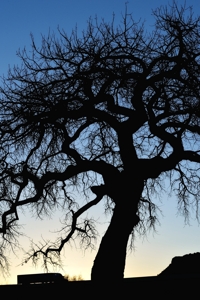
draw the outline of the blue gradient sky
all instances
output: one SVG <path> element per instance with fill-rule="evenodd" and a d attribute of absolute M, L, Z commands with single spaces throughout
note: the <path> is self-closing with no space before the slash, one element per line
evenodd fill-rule
<path fill-rule="evenodd" d="M 110 21 L 114 12 L 118 23 L 125 10 L 125 4 L 127 1 L 121 0 L 8 0 L 0 2 L 0 29 L 1 43 L 0 50 L 1 64 L 0 75 L 6 74 L 9 66 L 20 63 L 15 51 L 25 46 L 29 51 L 31 42 L 30 37 L 31 32 L 35 38 L 36 44 L 40 46 L 41 35 L 47 35 L 49 30 L 56 32 L 58 27 L 69 33 L 77 25 L 80 32 L 86 28 L 88 18 L 97 16 L 99 20 L 103 17 L 106 21 Z M 190 225 L 185 226 L 184 220 L 181 216 L 177 216 L 176 201 L 173 195 L 170 198 L 163 194 L 163 203 L 159 203 L 164 216 L 160 216 L 160 226 L 157 227 L 157 233 L 150 233 L 147 238 L 137 238 L 135 244 L 135 251 L 127 254 L 127 260 L 125 272 L 125 277 L 131 277 L 157 275 L 160 272 L 170 263 L 172 257 L 200 251 L 200 240 L 199 236 L 200 230 L 198 224 L 193 214 Z M 97 251 L 89 251 L 85 252 L 79 248 L 78 243 L 65 248 L 63 255 L 63 270 L 59 270 L 62 274 L 77 275 L 81 274 L 84 279 L 89 279 L 91 267 Z M 53 219 L 45 221 L 35 220 L 31 215 L 25 211 L 21 216 L 21 223 L 24 224 L 24 233 L 28 235 L 36 242 L 41 239 L 42 236 L 51 238 L 53 234 L 52 232 L 59 229 L 59 218 L 62 212 L 57 212 Z M 163 0 L 156 0 L 152 1 L 146 0 L 129 0 L 128 3 L 128 9 L 136 20 L 146 20 L 147 28 L 150 31 L 153 24 L 153 19 L 151 14 L 152 10 L 161 5 L 170 3 L 169 1 Z M 21 274 L 39 272 L 43 271 L 41 267 L 35 268 L 30 263 L 23 266 L 19 266 L 23 257 L 23 252 L 18 251 L 15 256 L 11 253 L 9 254 L 11 267 L 10 272 L 12 275 L 5 280 L 0 273 L 0 284 L 9 283 L 16 283 L 17 274 Z M 105 218 L 103 212 L 103 207 L 97 206 L 91 213 L 94 217 L 98 218 L 100 234 L 103 234 L 109 221 L 109 217 Z M 200 2 L 196 0 L 191 0 L 187 3 L 193 6 L 195 14 L 200 14 Z M 29 240 L 25 237 L 20 240 L 25 251 L 29 249 Z M 178 3 L 184 3 L 184 1 L 178 1 Z M 96 246 L 98 250 L 98 245 L 99 239 Z"/>

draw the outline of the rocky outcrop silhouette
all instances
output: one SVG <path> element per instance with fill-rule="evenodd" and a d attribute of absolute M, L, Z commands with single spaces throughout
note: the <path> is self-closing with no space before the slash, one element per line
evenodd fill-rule
<path fill-rule="evenodd" d="M 167 276 L 174 277 L 184 275 L 189 275 L 200 276 L 200 254 L 198 251 L 197 253 L 189 254 L 187 254 L 183 256 L 178 256 L 173 258 L 170 265 L 159 274 L 157 275 L 160 277 L 169 277 Z"/>

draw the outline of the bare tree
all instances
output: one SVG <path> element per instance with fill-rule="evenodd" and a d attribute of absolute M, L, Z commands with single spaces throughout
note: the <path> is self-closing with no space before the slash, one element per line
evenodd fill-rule
<path fill-rule="evenodd" d="M 75 30 L 69 37 L 64 31 L 59 31 L 59 38 L 52 34 L 43 38 L 41 47 L 37 47 L 32 37 L 32 51 L 31 55 L 24 50 L 18 53 L 23 65 L 10 70 L 1 87 L 0 115 L 0 205 L 2 244 L 2 251 L 9 245 L 14 246 L 17 241 L 18 227 L 18 212 L 20 208 L 32 208 L 41 218 L 50 213 L 57 205 L 61 205 L 66 212 L 66 219 L 58 239 L 50 244 L 44 244 L 39 248 L 34 247 L 27 260 L 32 258 L 35 262 L 43 256 L 45 266 L 49 263 L 56 263 L 62 249 L 71 238 L 80 238 L 81 243 L 87 247 L 92 246 L 97 234 L 94 220 L 86 218 L 81 222 L 80 217 L 93 206 L 103 200 L 106 209 L 111 213 L 110 223 L 101 243 L 92 268 L 91 278 L 95 281 L 112 279 L 119 280 L 123 278 L 128 240 L 135 232 L 144 233 L 157 221 L 156 205 L 153 201 L 154 194 L 164 192 L 163 181 L 168 176 L 172 188 L 178 197 L 179 210 L 187 220 L 191 206 L 195 206 L 198 219 L 199 189 L 200 176 L 199 172 L 200 154 L 200 81 L 200 19 L 193 16 L 192 10 L 185 7 L 178 7 L 174 1 L 172 6 L 162 7 L 154 11 L 155 25 L 153 32 L 146 32 L 143 24 L 135 22 L 127 11 L 120 26 L 116 26 L 114 18 L 111 23 L 89 20 L 87 29 L 80 38 Z M 73 189 L 86 199 L 85 205 L 79 207 L 78 199 L 72 196 Z"/>

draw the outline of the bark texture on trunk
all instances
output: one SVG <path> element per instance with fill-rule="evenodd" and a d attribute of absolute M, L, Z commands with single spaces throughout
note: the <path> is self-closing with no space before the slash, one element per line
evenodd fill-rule
<path fill-rule="evenodd" d="M 135 196 L 132 200 L 129 194 L 129 199 L 126 198 L 116 202 L 116 204 L 111 220 L 110 224 L 106 232 L 101 241 L 100 246 L 93 265 L 91 275 L 91 280 L 96 283 L 101 282 L 119 282 L 123 280 L 126 257 L 127 246 L 129 237 L 133 229 L 139 222 L 139 218 L 137 215 L 137 208 L 139 200 L 141 195 L 142 190 L 141 187 L 136 189 Z"/>

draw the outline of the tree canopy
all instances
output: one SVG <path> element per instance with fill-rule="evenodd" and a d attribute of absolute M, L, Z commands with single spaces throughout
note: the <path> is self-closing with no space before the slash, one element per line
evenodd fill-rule
<path fill-rule="evenodd" d="M 155 224 L 157 218 L 154 194 L 164 192 L 164 178 L 169 177 L 171 188 L 178 197 L 178 208 L 187 219 L 191 207 L 195 206 L 197 218 L 199 201 L 200 125 L 200 19 L 194 16 L 192 10 L 186 6 L 178 7 L 174 1 L 171 6 L 158 8 L 154 13 L 155 25 L 151 32 L 145 30 L 145 24 L 133 20 L 131 15 L 126 12 L 120 25 L 116 26 L 114 18 L 111 23 L 89 19 L 87 28 L 80 37 L 75 29 L 70 36 L 60 29 L 58 37 L 52 34 L 42 38 L 41 46 L 37 47 L 32 36 L 32 54 L 25 50 L 17 52 L 22 65 L 9 70 L 8 76 L 3 78 L 0 90 L 0 231 L 1 235 L 0 258 L 1 266 L 5 267 L 7 246 L 14 246 L 20 233 L 18 211 L 22 208 L 29 208 L 42 218 L 49 214 L 59 203 L 67 213 L 60 235 L 57 240 L 33 250 L 27 260 L 31 258 L 36 261 L 43 256 L 45 265 L 55 262 L 66 243 L 72 238 L 80 238 L 81 243 L 87 247 L 91 246 L 97 234 L 94 221 L 86 217 L 82 223 L 78 218 L 93 206 L 101 201 L 105 202 L 105 209 L 111 213 L 110 223 L 101 243 L 92 268 L 91 280 L 120 280 L 123 276 L 127 245 L 130 235 L 134 238 L 135 231 L 143 233 Z M 80 206 L 79 197 L 85 198 L 85 205 Z"/>

